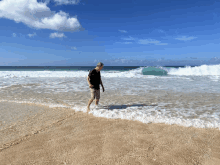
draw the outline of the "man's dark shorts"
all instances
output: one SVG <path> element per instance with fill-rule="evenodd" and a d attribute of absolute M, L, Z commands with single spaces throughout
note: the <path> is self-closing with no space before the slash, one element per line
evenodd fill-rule
<path fill-rule="evenodd" d="M 100 99 L 100 89 L 96 90 L 98 89 L 90 88 L 91 92 L 91 99 Z"/>

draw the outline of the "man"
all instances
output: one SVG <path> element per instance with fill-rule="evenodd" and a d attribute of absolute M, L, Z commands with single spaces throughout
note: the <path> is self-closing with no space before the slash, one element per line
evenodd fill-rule
<path fill-rule="evenodd" d="M 88 83 L 91 91 L 91 98 L 88 103 L 87 110 L 87 114 L 90 110 L 90 105 L 96 97 L 96 103 L 95 103 L 97 107 L 100 97 L 100 85 L 98 84 L 102 84 L 101 85 L 104 93 L 104 87 L 102 83 L 100 72 L 102 69 L 104 65 L 103 63 L 99 62 L 96 67 L 96 68 L 89 72 L 89 74 L 87 78 Z"/>

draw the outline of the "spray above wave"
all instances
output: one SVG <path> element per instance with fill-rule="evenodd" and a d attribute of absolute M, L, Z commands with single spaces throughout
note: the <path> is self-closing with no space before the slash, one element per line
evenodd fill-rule
<path fill-rule="evenodd" d="M 193 67 L 187 66 L 184 68 L 170 68 L 168 72 L 169 75 L 190 76 L 206 76 L 210 75 L 211 76 L 220 75 L 220 64 L 218 65 L 204 65 Z"/>
<path fill-rule="evenodd" d="M 0 77 L 5 78 L 15 78 L 38 77 L 60 77 L 58 78 L 65 77 L 86 77 L 88 76 L 88 72 L 83 70 L 78 70 L 80 71 L 0 71 Z M 147 76 L 145 75 L 151 75 L 149 76 L 155 75 L 153 76 L 163 75 L 167 75 L 167 71 L 166 68 L 160 67 L 139 67 L 139 68 L 128 70 L 127 71 L 113 70 L 106 71 L 106 70 L 101 71 L 101 76 L 104 77 L 111 78 L 109 77 L 127 78 L 143 78 Z"/>
<path fill-rule="evenodd" d="M 19 78 L 34 77 L 38 78 L 39 77 L 57 77 L 61 78 L 68 77 L 87 77 L 89 73 L 88 71 L 80 70 L 78 71 L 0 71 L 0 78 Z M 139 78 L 143 77 L 142 70 L 142 68 L 136 68 L 138 69 L 134 69 L 127 71 L 121 71 L 117 70 L 113 71 L 101 71 L 101 76 L 104 77 L 125 77 L 129 78 L 136 77 L 136 78 L 141 77 Z"/>
<path fill-rule="evenodd" d="M 122 78 L 145 78 L 153 76 L 159 77 L 163 76 L 165 78 L 170 75 L 185 76 L 195 76 L 193 75 L 202 76 L 220 76 L 220 65 L 201 65 L 203 66 L 199 66 L 193 67 L 187 66 L 184 68 L 176 68 L 160 67 L 162 66 L 156 67 L 147 66 L 145 67 L 140 67 L 138 68 L 125 71 L 116 70 L 114 71 L 104 71 L 106 70 L 101 71 L 101 76 L 104 77 L 111 78 L 109 77 Z M 88 71 L 80 70 L 76 70 L 78 71 L 0 71 L 0 78 L 13 78 L 40 77 L 57 77 L 61 78 L 68 77 L 87 77 L 88 75 Z"/>

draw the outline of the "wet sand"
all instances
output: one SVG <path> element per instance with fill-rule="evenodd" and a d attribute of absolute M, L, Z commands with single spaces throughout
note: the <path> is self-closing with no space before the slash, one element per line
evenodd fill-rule
<path fill-rule="evenodd" d="M 220 131 L 216 129 L 211 129 L 189 128 L 176 125 L 156 124 L 145 124 L 138 121 L 131 121 L 119 119 L 114 119 L 98 118 L 86 113 L 60 108 L 49 108 L 40 106 L 24 104 L 19 104 L 25 108 L 35 106 L 35 110 L 44 108 L 44 111 L 53 112 L 54 116 L 58 112 L 62 112 L 59 118 L 48 118 L 47 121 L 43 120 L 36 120 L 34 124 L 38 123 L 38 127 L 31 127 L 30 131 L 19 130 L 23 133 L 19 133 L 18 127 L 5 130 L 4 137 L 14 132 L 14 139 L 9 142 L 0 143 L 0 164 L 3 165 L 39 165 L 59 165 L 63 164 L 70 165 L 84 165 L 88 164 L 95 165 L 119 165 L 136 165 L 140 164 L 147 165 L 220 165 Z M 25 128 L 22 124 L 20 128 Z"/>

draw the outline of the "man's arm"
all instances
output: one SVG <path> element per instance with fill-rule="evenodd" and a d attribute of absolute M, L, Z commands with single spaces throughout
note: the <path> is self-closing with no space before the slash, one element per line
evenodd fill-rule
<path fill-rule="evenodd" d="M 89 79 L 90 79 L 88 75 L 87 80 L 87 81 L 90 87 L 91 84 Z"/>
<path fill-rule="evenodd" d="M 102 83 L 101 76 L 100 78 L 100 83 L 102 87 L 103 89 L 104 87 Z"/>

